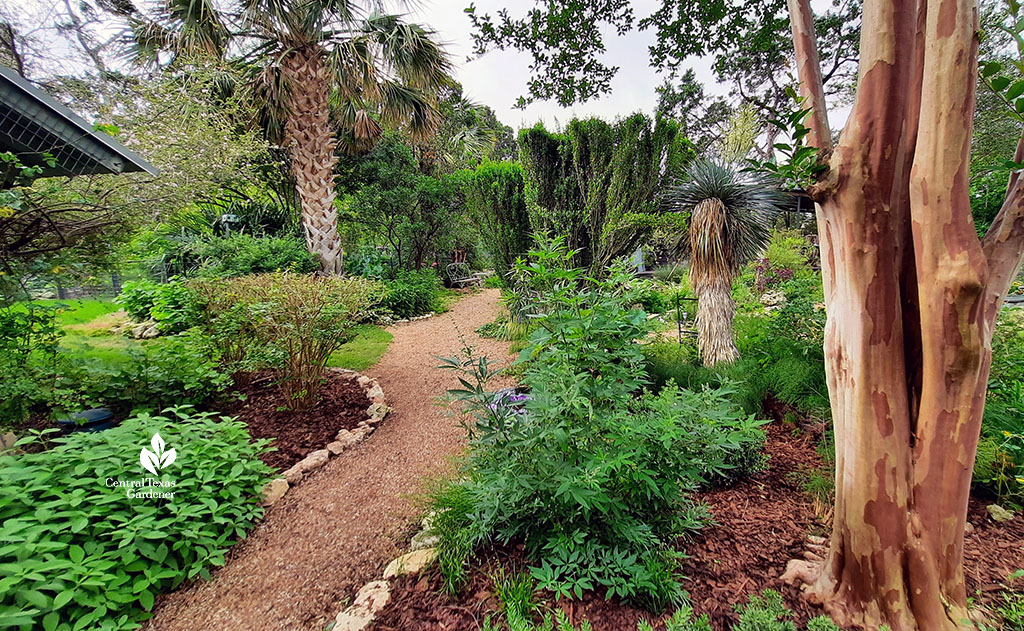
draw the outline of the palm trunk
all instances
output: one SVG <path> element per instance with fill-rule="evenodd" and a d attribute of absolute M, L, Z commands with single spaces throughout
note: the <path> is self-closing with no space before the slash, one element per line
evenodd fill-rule
<path fill-rule="evenodd" d="M 698 305 L 696 321 L 698 332 L 698 348 L 704 365 L 710 366 L 720 363 L 734 361 L 740 357 L 734 341 L 733 322 L 736 306 L 731 297 L 731 280 L 734 270 L 730 263 L 725 240 L 726 213 L 724 205 L 720 199 L 711 198 L 702 201 L 693 208 L 690 220 L 691 283 L 698 298 Z"/>
<path fill-rule="evenodd" d="M 975 93 L 977 8 L 972 0 L 931 1 L 869 0 L 865 3 L 857 100 L 829 166 L 829 176 L 810 190 L 818 205 L 818 220 L 827 321 L 825 339 L 826 369 L 836 442 L 836 500 L 830 544 L 820 561 L 791 561 L 786 579 L 803 583 L 809 599 L 822 604 L 841 626 L 876 630 L 885 624 L 893 631 L 950 631 L 970 628 L 963 568 L 963 539 L 973 466 L 982 419 L 995 318 L 1014 270 L 1018 269 L 1024 237 L 1024 188 L 1015 185 L 993 231 L 982 244 L 974 234 L 967 191 L 972 114 Z M 808 0 L 789 0 L 803 94 L 812 107 L 812 141 L 827 156 L 831 150 Z"/>
<path fill-rule="evenodd" d="M 739 353 L 734 341 L 733 322 L 735 310 L 735 304 L 731 296 L 731 284 L 728 279 L 720 279 L 704 284 L 697 292 L 698 301 L 696 318 L 698 347 L 703 364 L 709 366 L 725 362 L 732 362 L 739 358 Z"/>
<path fill-rule="evenodd" d="M 339 274 L 343 271 L 342 248 L 337 229 L 337 213 L 334 207 L 335 196 L 333 170 L 337 160 L 334 152 L 336 141 L 329 119 L 329 91 L 328 70 L 320 50 L 315 47 L 307 47 L 291 51 L 282 58 L 281 69 L 287 88 L 287 115 L 284 128 L 284 145 L 289 150 L 291 171 L 295 179 L 307 249 L 320 259 L 321 271 L 326 274 Z"/>

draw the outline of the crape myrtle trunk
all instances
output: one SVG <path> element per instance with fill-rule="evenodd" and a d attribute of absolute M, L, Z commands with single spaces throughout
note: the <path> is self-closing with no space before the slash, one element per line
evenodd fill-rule
<path fill-rule="evenodd" d="M 839 624 L 874 630 L 886 624 L 894 631 L 940 631 L 971 628 L 963 568 L 964 532 L 972 472 L 982 419 L 995 320 L 1010 281 L 1019 268 L 1024 232 L 1021 188 L 1014 178 L 1002 212 L 985 240 L 978 240 L 971 218 L 968 194 L 968 171 L 977 68 L 977 5 L 971 0 L 865 0 L 859 78 L 854 108 L 834 149 L 827 123 L 809 0 L 790 0 L 795 49 L 811 134 L 807 137 L 829 169 L 809 191 L 816 202 L 826 308 L 825 358 L 836 445 L 836 502 L 830 543 L 818 560 L 791 562 L 786 578 L 802 583 L 810 600 L 821 603 Z"/>

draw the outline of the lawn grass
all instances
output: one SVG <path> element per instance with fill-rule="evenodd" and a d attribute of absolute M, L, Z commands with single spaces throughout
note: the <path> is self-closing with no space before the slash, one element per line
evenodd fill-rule
<path fill-rule="evenodd" d="M 363 371 L 376 364 L 387 349 L 393 338 L 392 334 L 377 325 L 361 325 L 354 328 L 356 335 L 354 339 L 344 345 L 329 358 L 327 365 L 333 367 L 338 367 L 358 371 Z"/>
<path fill-rule="evenodd" d="M 110 299 L 72 299 L 66 300 L 49 299 L 32 301 L 32 305 L 57 306 L 59 310 L 56 319 L 56 324 L 63 329 L 64 334 L 61 338 L 59 344 L 60 353 L 82 363 L 97 363 L 111 366 L 128 364 L 134 351 L 142 351 L 145 345 L 163 343 L 159 340 L 138 340 L 110 333 L 110 328 L 124 319 L 124 314 L 119 312 L 121 307 Z"/>
<path fill-rule="evenodd" d="M 66 300 L 49 299 L 32 301 L 32 304 L 42 306 L 58 306 L 59 310 L 56 319 L 56 325 L 61 326 L 84 324 L 92 321 L 101 316 L 118 311 L 121 307 L 110 299 L 72 299 Z"/>

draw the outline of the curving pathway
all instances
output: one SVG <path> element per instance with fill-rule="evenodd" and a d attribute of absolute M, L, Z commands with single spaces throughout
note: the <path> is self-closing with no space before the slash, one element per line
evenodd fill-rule
<path fill-rule="evenodd" d="M 423 477 L 443 474 L 465 442 L 460 424 L 436 400 L 455 382 L 452 373 L 436 369 L 436 356 L 455 355 L 461 348 L 460 332 L 478 352 L 494 358 L 507 358 L 509 344 L 476 336 L 475 329 L 497 316 L 499 291 L 492 288 L 464 297 L 446 314 L 393 327 L 394 340 L 385 355 L 368 373 L 379 380 L 394 411 L 367 440 L 338 456 L 276 503 L 249 537 L 231 552 L 228 563 L 208 581 L 200 582 L 158 599 L 155 615 L 144 627 L 149 631 L 322 631 L 362 584 L 379 577 L 387 562 L 405 551 L 406 540 L 415 531 L 416 495 L 423 490 Z"/>

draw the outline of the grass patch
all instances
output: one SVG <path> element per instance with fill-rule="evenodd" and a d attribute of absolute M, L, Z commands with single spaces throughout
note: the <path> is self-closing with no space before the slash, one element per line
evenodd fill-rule
<path fill-rule="evenodd" d="M 328 361 L 327 365 L 331 367 L 338 367 L 358 371 L 363 371 L 375 365 L 387 349 L 393 338 L 392 334 L 377 325 L 361 325 L 354 328 L 356 337 L 333 353 Z"/>
<path fill-rule="evenodd" d="M 59 326 L 78 325 L 90 322 L 101 316 L 118 311 L 121 307 L 110 299 L 84 299 L 66 300 L 49 299 L 32 301 L 32 304 L 40 306 L 56 306 L 60 308 L 56 318 L 56 324 Z M 20 307 L 26 303 L 19 303 Z"/>

